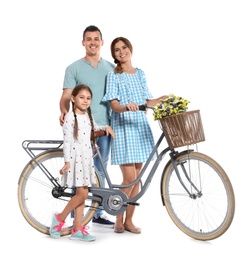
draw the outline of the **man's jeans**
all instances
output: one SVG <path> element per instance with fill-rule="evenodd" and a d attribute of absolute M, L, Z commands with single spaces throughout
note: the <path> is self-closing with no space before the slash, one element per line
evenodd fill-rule
<path fill-rule="evenodd" d="M 102 158 L 104 163 L 105 168 L 107 168 L 107 165 L 109 160 L 111 144 L 111 136 L 109 135 L 107 136 L 103 136 L 98 138 L 97 143 Z M 96 167 L 100 174 L 101 180 L 100 186 L 103 187 L 107 186 L 106 185 L 105 175 L 102 169 L 102 167 L 98 158 L 94 158 L 94 163 Z M 101 205 L 97 210 L 95 214 L 95 217 L 98 217 L 102 215 L 103 208 Z"/>

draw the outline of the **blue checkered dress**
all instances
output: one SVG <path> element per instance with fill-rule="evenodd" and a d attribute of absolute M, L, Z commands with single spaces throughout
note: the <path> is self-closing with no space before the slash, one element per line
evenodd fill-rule
<path fill-rule="evenodd" d="M 146 161 L 154 146 L 154 139 L 145 111 L 127 112 L 119 113 L 111 111 L 111 126 L 115 132 L 115 137 L 112 141 L 111 148 L 111 164 L 116 165 L 145 162 Z M 145 104 L 147 99 L 153 98 L 150 92 L 149 92 L 144 72 L 137 68 L 135 74 L 129 74 L 125 73 L 119 74 L 115 74 L 113 71 L 107 74 L 107 80 L 106 93 L 102 101 L 108 102 L 112 100 L 117 99 L 121 105 L 125 105 L 129 103 L 137 103 L 138 105 Z"/>

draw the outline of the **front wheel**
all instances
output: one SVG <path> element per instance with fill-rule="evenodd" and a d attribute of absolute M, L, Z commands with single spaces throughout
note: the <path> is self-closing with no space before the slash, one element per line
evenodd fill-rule
<path fill-rule="evenodd" d="M 231 224 L 234 216 L 235 206 L 235 201 L 234 192 L 230 181 L 226 173 L 218 163 L 208 156 L 204 154 L 196 152 L 191 152 L 178 155 L 175 160 L 179 174 L 177 175 L 172 163 L 167 164 L 162 176 L 161 187 L 162 200 L 172 220 L 180 230 L 190 237 L 199 240 L 210 240 L 215 239 L 225 233 Z M 181 181 L 186 188 L 186 190 L 181 184 Z"/>
<path fill-rule="evenodd" d="M 60 150 L 50 151 L 40 154 L 28 163 L 23 170 L 18 183 L 18 201 L 21 212 L 28 223 L 34 228 L 40 232 L 45 234 L 49 234 L 49 229 L 51 224 L 52 216 L 55 212 L 61 212 L 69 201 L 71 197 L 61 197 L 56 198 L 51 194 L 54 187 L 52 180 L 52 177 L 60 186 L 61 176 L 59 171 L 64 164 L 63 152 L 61 148 Z M 82 225 L 86 225 L 92 219 L 99 204 L 95 201 L 86 199 Z M 73 218 L 71 214 L 66 218 L 66 223 L 61 236 L 69 235 L 73 225 Z M 70 188 L 64 191 L 69 193 L 73 193 L 73 190 Z M 44 170 L 48 171 L 51 176 L 46 176 Z M 99 180 L 95 186 L 99 186 Z M 42 165 L 42 168 L 38 167 Z M 97 181 L 99 179 L 97 175 Z"/>

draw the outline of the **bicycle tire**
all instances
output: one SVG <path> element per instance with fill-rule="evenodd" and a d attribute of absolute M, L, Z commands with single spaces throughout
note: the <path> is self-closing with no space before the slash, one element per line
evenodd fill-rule
<path fill-rule="evenodd" d="M 63 197 L 55 198 L 52 194 L 52 190 L 54 187 L 52 183 L 35 162 L 34 160 L 31 160 L 25 167 L 22 172 L 18 182 L 18 201 L 21 212 L 27 222 L 34 228 L 40 232 L 49 235 L 49 230 L 51 223 L 52 217 L 55 212 L 61 212 L 70 199 L 70 197 Z M 61 176 L 59 172 L 60 168 L 64 165 L 63 150 L 59 149 L 60 150 L 47 151 L 35 157 L 36 162 L 39 164 L 43 164 L 50 173 L 55 178 L 60 182 Z M 87 225 L 93 217 L 98 206 L 98 202 L 87 199 L 85 202 L 85 208 L 83 216 L 83 221 L 82 225 Z M 65 221 L 66 223 L 60 236 L 64 236 L 69 235 L 73 226 L 73 219 L 70 214 Z M 98 180 L 96 186 L 99 187 L 99 179 L 96 172 L 97 180 Z"/>
<path fill-rule="evenodd" d="M 181 171 L 180 163 L 185 163 L 184 165 L 192 180 L 202 193 L 202 196 L 197 196 L 198 194 L 189 182 L 182 176 L 183 181 L 191 193 L 195 195 L 194 197 L 190 197 L 181 184 L 174 169 L 173 165 L 169 162 L 164 169 L 161 181 L 161 192 L 162 200 L 171 219 L 180 230 L 190 237 L 203 241 L 216 239 L 225 233 L 230 226 L 234 217 L 235 207 L 235 199 L 233 187 L 227 175 L 223 169 L 215 160 L 204 154 L 197 152 L 189 152 L 176 156 L 178 157 L 174 160 L 179 163 L 178 168 L 180 173 Z"/>

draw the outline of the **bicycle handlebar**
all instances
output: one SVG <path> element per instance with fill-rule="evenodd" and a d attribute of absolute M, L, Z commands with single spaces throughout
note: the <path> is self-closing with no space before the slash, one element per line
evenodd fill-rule
<path fill-rule="evenodd" d="M 93 132 L 93 136 L 91 132 L 91 141 L 94 134 L 94 138 L 97 138 L 102 136 L 106 136 L 106 131 L 104 130 L 97 130 Z"/>
<path fill-rule="evenodd" d="M 140 111 L 144 111 L 148 108 L 152 108 L 150 107 L 148 107 L 147 104 L 143 104 L 138 106 Z M 127 108 L 126 106 L 126 111 L 131 111 Z"/>
<path fill-rule="evenodd" d="M 104 130 L 97 130 L 95 131 L 94 132 L 94 138 L 101 137 L 101 136 L 105 136 L 106 135 L 106 131 Z M 147 107 L 148 108 L 151 108 L 146 105 L 148 104 L 143 104 L 138 106 L 140 111 L 145 111 Z M 91 135 L 91 140 L 92 138 L 92 133 Z M 129 111 L 128 108 L 127 111 Z"/>
<path fill-rule="evenodd" d="M 147 104 L 141 104 L 143 105 L 139 105 L 139 110 L 144 111 L 146 110 L 147 106 Z"/>

